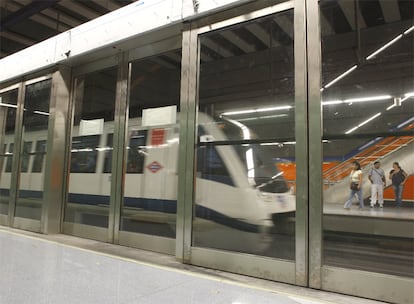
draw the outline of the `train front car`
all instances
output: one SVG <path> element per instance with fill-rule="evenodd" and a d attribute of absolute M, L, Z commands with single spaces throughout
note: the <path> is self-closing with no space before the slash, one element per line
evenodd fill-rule
<path fill-rule="evenodd" d="M 295 195 L 273 160 L 278 155 L 271 155 L 269 146 L 254 143 L 254 135 L 244 124 L 228 119 L 222 119 L 214 120 L 203 113 L 199 113 L 198 144 L 197 157 L 196 218 L 200 221 L 208 218 L 211 226 L 215 224 L 216 228 L 210 227 L 211 231 L 219 229 L 222 237 L 208 240 L 206 228 L 203 233 L 195 233 L 196 237 L 201 235 L 199 244 L 208 243 L 209 247 L 234 250 L 251 253 L 246 247 L 255 248 L 254 253 L 264 253 L 277 242 L 277 235 L 282 234 L 294 235 Z"/>

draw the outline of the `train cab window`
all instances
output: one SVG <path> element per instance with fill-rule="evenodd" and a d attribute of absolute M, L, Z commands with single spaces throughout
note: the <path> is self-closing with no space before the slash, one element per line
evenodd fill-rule
<path fill-rule="evenodd" d="M 214 146 L 200 146 L 197 151 L 197 173 L 201 174 L 201 178 L 218 182 L 234 186 L 233 181 L 222 159 Z"/>
<path fill-rule="evenodd" d="M 104 165 L 103 172 L 106 173 L 111 173 L 112 171 L 112 161 L 113 141 L 113 134 L 108 134 L 107 136 L 107 140 L 106 147 L 101 150 L 105 153 L 104 160 Z"/>
<path fill-rule="evenodd" d="M 35 155 L 32 167 L 32 172 L 42 172 L 43 162 L 44 164 L 44 157 L 46 153 L 46 140 L 38 140 L 36 144 L 36 149 L 34 153 L 33 154 Z"/>
<path fill-rule="evenodd" d="M 145 157 L 147 153 L 146 150 L 147 130 L 133 130 L 129 132 L 129 138 L 127 150 L 128 150 L 128 155 L 126 173 L 130 174 L 139 173 L 143 173 Z"/>
<path fill-rule="evenodd" d="M 12 157 L 11 157 L 13 154 L 14 147 L 14 143 L 10 143 L 8 151 L 8 155 L 7 159 L 5 172 L 11 172 L 12 168 Z"/>
<path fill-rule="evenodd" d="M 97 150 L 99 143 L 100 135 L 92 135 L 88 136 L 80 136 L 72 138 L 71 163 L 71 173 L 95 173 L 97 165 Z"/>
<path fill-rule="evenodd" d="M 28 171 L 30 159 L 32 146 L 32 142 L 24 142 L 23 145 L 23 151 L 21 165 L 21 172 L 23 173 L 27 173 Z"/>

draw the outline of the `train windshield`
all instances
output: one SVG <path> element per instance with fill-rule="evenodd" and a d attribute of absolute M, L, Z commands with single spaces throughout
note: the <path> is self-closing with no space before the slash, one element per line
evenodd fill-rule
<path fill-rule="evenodd" d="M 245 167 L 248 179 L 250 184 L 263 192 L 278 193 L 284 193 L 290 190 L 281 170 L 279 171 L 273 159 L 279 156 L 273 154 L 270 146 L 256 143 L 254 144 L 247 144 L 233 145 L 236 151 Z M 222 119 L 217 122 L 218 126 L 223 132 L 228 140 L 250 140 L 256 138 L 255 134 L 246 126 L 237 121 L 228 119 Z"/>

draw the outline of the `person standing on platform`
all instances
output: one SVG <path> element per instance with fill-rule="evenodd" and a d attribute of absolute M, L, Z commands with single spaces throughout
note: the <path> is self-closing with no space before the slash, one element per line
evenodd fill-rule
<path fill-rule="evenodd" d="M 371 200 L 370 204 L 372 209 L 375 205 L 378 198 L 378 203 L 381 209 L 382 207 L 383 209 L 383 202 L 384 204 L 383 195 L 383 191 L 386 184 L 385 174 L 384 170 L 380 167 L 381 165 L 379 161 L 376 161 L 368 176 L 369 181 L 370 179 L 371 185 Z"/>
<path fill-rule="evenodd" d="M 353 197 L 357 194 L 359 201 L 359 209 L 363 209 L 364 207 L 363 197 L 362 192 L 362 186 L 363 176 L 361 168 L 359 162 L 355 161 L 354 161 L 352 165 L 353 165 L 353 170 L 351 171 L 350 178 L 350 192 L 349 199 L 345 202 L 344 207 L 344 208 L 349 210 L 351 206 Z"/>
<path fill-rule="evenodd" d="M 398 162 L 394 162 L 393 164 L 393 168 L 390 172 L 389 177 L 392 181 L 392 183 L 395 195 L 395 201 L 397 205 L 397 207 L 401 207 L 402 205 L 402 196 L 405 182 L 406 182 L 408 176 L 406 172 L 401 168 Z"/>

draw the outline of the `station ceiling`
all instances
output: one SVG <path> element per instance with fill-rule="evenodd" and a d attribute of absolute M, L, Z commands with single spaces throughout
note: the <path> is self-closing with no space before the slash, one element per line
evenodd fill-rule
<path fill-rule="evenodd" d="M 0 0 L 0 58 L 2 58 L 72 28 L 129 4 L 139 0 L 33 0 Z"/>
<path fill-rule="evenodd" d="M 139 0 L 4 0 L 0 0 L 0 58 L 4 57 L 18 51 L 112 11 Z M 324 36 L 341 34 L 354 31 L 356 25 L 362 29 L 383 24 L 400 22 L 412 18 L 414 9 L 414 0 L 392 0 L 384 1 L 372 0 L 359 2 L 360 13 L 356 21 L 354 17 L 354 1 L 344 0 L 324 1 L 321 17 L 321 22 Z M 222 52 L 234 54 L 238 52 L 244 52 L 243 45 L 250 45 L 256 41 L 258 45 L 254 47 L 260 49 L 260 35 L 263 31 L 258 27 L 248 29 L 249 33 L 236 33 L 236 37 L 224 37 L 219 41 L 213 41 L 209 44 L 213 46 L 219 45 L 221 50 L 216 56 L 224 56 Z M 293 36 L 291 24 L 294 20 L 275 20 L 277 26 L 283 29 L 287 29 L 286 34 L 276 38 L 280 40 L 274 42 L 283 44 Z M 245 43 L 240 46 L 234 43 L 241 38 Z M 249 36 L 257 39 L 247 39 Z"/>

